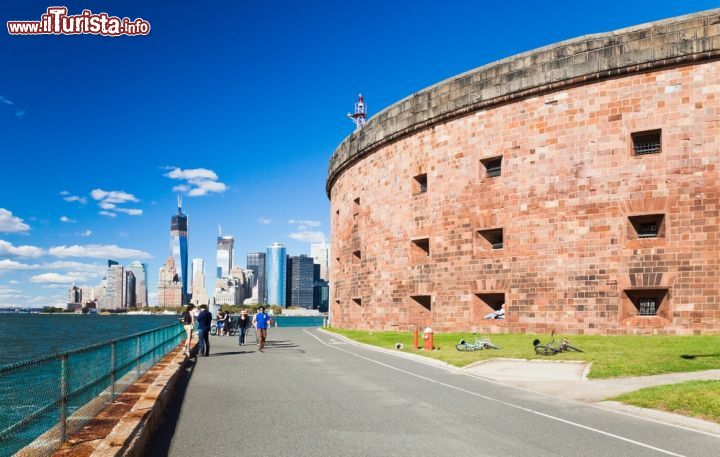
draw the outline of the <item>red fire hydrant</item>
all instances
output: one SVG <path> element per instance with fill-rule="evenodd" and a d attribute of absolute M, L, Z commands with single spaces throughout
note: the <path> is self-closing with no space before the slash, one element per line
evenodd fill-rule
<path fill-rule="evenodd" d="M 432 330 L 429 326 L 424 329 L 423 340 L 424 338 L 424 350 L 433 350 L 433 332 Z"/>
<path fill-rule="evenodd" d="M 419 331 L 417 327 L 414 327 L 413 330 L 413 346 L 414 350 L 418 350 L 419 348 Z"/>

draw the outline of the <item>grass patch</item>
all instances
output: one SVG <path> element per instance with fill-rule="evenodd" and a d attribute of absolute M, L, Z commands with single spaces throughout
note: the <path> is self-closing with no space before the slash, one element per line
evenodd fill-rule
<path fill-rule="evenodd" d="M 651 387 L 627 393 L 611 399 L 635 406 L 666 411 L 720 423 L 720 381 L 690 381 L 684 383 Z"/>
<path fill-rule="evenodd" d="M 499 357 L 528 359 L 577 360 L 592 362 L 589 378 L 606 378 L 651 375 L 668 373 L 697 371 L 720 368 L 720 335 L 706 336 L 617 336 L 569 335 L 570 343 L 586 352 L 580 353 L 565 353 L 552 356 L 536 356 L 531 342 L 537 337 L 543 344 L 550 340 L 550 335 L 520 334 L 504 334 L 490 335 L 491 342 L 501 346 L 502 350 L 487 350 L 472 352 L 459 352 L 454 347 L 462 339 L 473 341 L 472 333 L 442 333 L 434 335 L 434 343 L 440 350 L 429 352 L 417 351 L 417 353 L 460 367 L 482 360 Z M 329 330 L 360 342 L 391 349 L 399 342 L 405 346 L 404 352 L 415 352 L 412 348 L 412 336 L 410 332 L 373 332 L 333 328 Z"/>

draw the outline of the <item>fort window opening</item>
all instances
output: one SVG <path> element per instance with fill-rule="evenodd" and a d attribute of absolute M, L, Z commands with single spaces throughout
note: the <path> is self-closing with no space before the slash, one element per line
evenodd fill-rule
<path fill-rule="evenodd" d="M 412 300 L 422 307 L 428 311 L 431 311 L 432 305 L 432 299 L 430 295 L 414 295 L 416 296 L 411 296 Z"/>
<path fill-rule="evenodd" d="M 495 250 L 503 249 L 504 245 L 504 241 L 503 228 L 495 228 L 497 229 L 479 230 L 478 233 L 480 242 L 488 248 Z"/>
<path fill-rule="evenodd" d="M 418 194 L 427 192 L 427 188 L 428 182 L 426 173 L 415 176 L 413 179 L 413 194 Z"/>
<path fill-rule="evenodd" d="M 414 249 L 416 253 L 428 256 L 430 255 L 430 247 L 429 238 L 419 238 L 411 240 Z"/>
<path fill-rule="evenodd" d="M 635 232 L 635 235 L 640 239 L 655 238 L 661 238 L 665 236 L 664 218 L 664 214 L 655 214 L 651 215 L 630 216 L 629 220 Z"/>
<path fill-rule="evenodd" d="M 634 155 L 639 155 L 656 154 L 661 152 L 661 129 L 656 130 L 632 133 L 631 135 L 633 146 L 633 151 Z"/>
<path fill-rule="evenodd" d="M 626 290 L 625 293 L 632 303 L 635 309 L 637 316 L 656 316 L 660 314 L 659 312 L 665 301 L 668 294 L 668 289 L 646 289 L 641 290 Z"/>
<path fill-rule="evenodd" d="M 499 157 L 495 157 L 481 160 L 481 163 L 484 170 L 485 176 L 490 177 L 496 177 L 501 175 L 502 167 L 502 156 L 497 156 Z"/>

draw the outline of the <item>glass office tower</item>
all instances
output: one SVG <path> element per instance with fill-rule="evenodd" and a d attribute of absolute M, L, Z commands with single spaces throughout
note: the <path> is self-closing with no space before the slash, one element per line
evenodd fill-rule
<path fill-rule="evenodd" d="M 247 253 L 247 269 L 248 269 L 253 271 L 253 288 L 256 287 L 257 293 L 257 303 L 261 304 L 263 303 L 267 303 L 266 298 L 266 279 L 265 275 L 266 261 L 266 253 L 259 252 Z"/>
<path fill-rule="evenodd" d="M 135 294 L 136 306 L 141 307 L 148 306 L 148 295 L 147 286 L 148 264 L 137 261 L 134 261 L 127 266 L 125 270 L 132 271 L 135 277 Z"/>
<path fill-rule="evenodd" d="M 182 212 L 182 200 L 178 196 L 178 213 L 172 217 L 171 224 L 172 255 L 177 269 L 177 273 L 182 284 L 182 305 L 185 306 L 188 302 L 188 233 L 188 217 Z"/>
<path fill-rule="evenodd" d="M 286 276 L 287 272 L 286 257 L 286 248 L 281 243 L 274 243 L 266 249 L 266 266 L 265 271 L 267 302 L 268 305 L 274 305 L 286 307 Z"/>
<path fill-rule="evenodd" d="M 225 278 L 230 277 L 230 271 L 233 266 L 233 254 L 234 238 L 231 236 L 217 236 L 217 249 L 216 260 L 217 264 L 216 275 L 217 278 Z"/>

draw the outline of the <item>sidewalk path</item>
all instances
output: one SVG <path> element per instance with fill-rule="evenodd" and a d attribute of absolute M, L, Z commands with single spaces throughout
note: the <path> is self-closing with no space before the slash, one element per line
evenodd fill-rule
<path fill-rule="evenodd" d="M 601 401 L 631 391 L 653 386 L 678 383 L 693 380 L 720 380 L 720 369 L 683 373 L 676 373 L 648 376 L 591 380 L 586 377 L 589 365 L 585 363 L 496 359 L 465 368 L 470 373 L 500 382 L 562 398 L 584 401 Z"/>
<path fill-rule="evenodd" d="M 698 432 L 609 411 L 578 402 L 558 399 L 502 385 L 462 372 L 360 347 L 314 329 L 271 329 L 266 351 L 260 354 L 254 346 L 238 347 L 236 339 L 212 337 L 212 357 L 198 359 L 177 408 L 177 419 L 165 423 L 145 454 L 156 456 L 344 456 L 495 456 L 502 455 L 542 457 L 573 456 L 712 456 L 720 446 L 720 435 Z"/>

